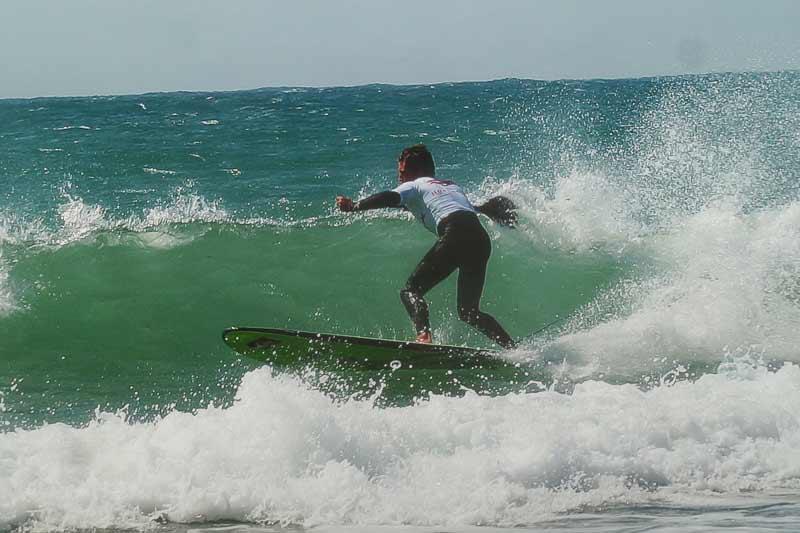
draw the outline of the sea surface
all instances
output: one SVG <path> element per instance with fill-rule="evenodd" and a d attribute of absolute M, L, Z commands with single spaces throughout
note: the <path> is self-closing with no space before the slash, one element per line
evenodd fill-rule
<path fill-rule="evenodd" d="M 731 527 L 749 531 L 800 530 L 800 72 L 580 81 L 497 80 L 492 82 L 309 89 L 292 88 L 0 101 L 0 531 L 141 530 L 187 532 L 274 532 L 714 531 Z M 434 237 L 402 210 L 342 214 L 333 209 L 336 194 L 360 197 L 395 186 L 397 156 L 404 147 L 422 141 L 432 150 L 440 177 L 460 183 L 475 204 L 502 193 L 518 203 L 520 224 L 512 230 L 484 220 L 494 246 L 482 305 L 521 341 L 519 348 L 499 354 L 520 365 L 514 377 L 468 371 L 435 374 L 404 368 L 371 373 L 322 373 L 313 368 L 275 368 L 236 356 L 220 340 L 226 326 L 266 326 L 399 339 L 415 335 L 397 294 Z M 456 318 L 454 278 L 429 293 L 434 337 L 438 342 L 491 348 L 491 344 Z"/>

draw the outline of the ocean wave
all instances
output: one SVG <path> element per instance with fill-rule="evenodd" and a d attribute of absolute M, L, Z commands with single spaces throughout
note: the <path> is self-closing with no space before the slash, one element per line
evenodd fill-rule
<path fill-rule="evenodd" d="M 677 361 L 719 362 L 720 354 L 745 352 L 762 354 L 765 359 L 800 362 L 800 333 L 795 326 L 800 320 L 800 248 L 796 237 L 800 231 L 800 201 L 783 206 L 745 213 L 735 204 L 718 204 L 678 220 L 672 228 L 636 235 L 635 224 L 616 226 L 609 233 L 608 226 L 584 234 L 568 224 L 559 227 L 570 239 L 568 243 L 597 244 L 592 253 L 624 251 L 627 270 L 620 280 L 605 289 L 579 310 L 563 333 L 543 350 L 547 357 L 562 357 L 581 369 L 574 372 L 590 375 L 605 374 L 635 376 Z M 546 240 L 560 247 L 564 240 Z M 547 211 L 546 216 L 558 218 Z"/>
<path fill-rule="evenodd" d="M 148 209 L 140 220 L 134 217 L 128 219 L 124 225 L 128 229 L 152 228 L 168 224 L 183 224 L 195 222 L 221 222 L 230 220 L 230 216 L 221 206 L 219 201 L 209 201 L 201 196 L 194 194 L 178 194 L 169 204 Z"/>
<path fill-rule="evenodd" d="M 142 236 L 142 243 L 155 242 L 152 237 L 162 232 L 165 242 L 174 236 L 176 244 L 186 244 L 204 232 L 198 225 L 210 227 L 223 225 L 262 228 L 280 228 L 286 230 L 329 226 L 340 227 L 356 223 L 360 220 L 372 220 L 386 218 L 412 220 L 409 214 L 399 211 L 385 212 L 375 211 L 360 213 L 355 216 L 344 216 L 335 209 L 332 200 L 320 215 L 297 216 L 290 207 L 279 205 L 278 216 L 252 216 L 231 214 L 220 199 L 209 200 L 201 195 L 191 192 L 190 187 L 178 187 L 169 199 L 130 215 L 116 214 L 110 209 L 102 205 L 90 203 L 70 191 L 68 185 L 61 188 L 61 200 L 56 207 L 56 221 L 48 221 L 42 216 L 35 217 L 15 215 L 11 212 L 0 213 L 0 243 L 32 246 L 43 245 L 60 247 L 91 238 L 116 232 L 128 232 Z M 124 193 L 151 193 L 151 189 L 125 189 Z M 232 172 L 238 169 L 225 169 Z"/>
<path fill-rule="evenodd" d="M 775 101 L 766 84 L 736 82 L 730 88 L 723 82 L 700 88 L 679 82 L 663 92 L 630 128 L 624 142 L 604 151 L 573 140 L 556 146 L 552 179 L 528 178 L 522 169 L 510 180 L 485 179 L 479 190 L 482 198 L 504 193 L 520 204 L 520 231 L 532 246 L 581 260 L 602 255 L 620 265 L 620 280 L 599 290 L 544 349 L 544 356 L 574 364 L 573 374 L 637 376 L 679 361 L 718 363 L 725 354 L 760 354 L 767 360 L 800 361 L 798 323 L 800 318 L 798 233 L 800 229 L 800 201 L 795 187 L 772 162 L 783 157 L 769 124 L 744 128 L 733 118 L 780 112 L 794 117 L 796 103 Z M 517 239 L 514 246 L 527 246 Z"/>
<path fill-rule="evenodd" d="M 231 218 L 219 201 L 209 201 L 199 195 L 183 191 L 177 191 L 169 201 L 144 210 L 141 214 L 124 217 L 112 216 L 105 207 L 88 203 L 79 196 L 62 191 L 63 200 L 57 207 L 58 224 L 55 229 L 42 218 L 27 219 L 23 217 L 15 217 L 7 213 L 0 217 L 0 243 L 57 246 L 65 246 L 100 234 L 127 231 L 142 235 L 141 243 L 161 248 L 190 242 L 195 232 L 190 232 L 185 235 L 169 226 L 230 222 Z M 163 235 L 155 239 L 156 234 Z"/>
<path fill-rule="evenodd" d="M 376 408 L 370 400 L 337 402 L 291 378 L 260 369 L 245 375 L 233 407 L 200 409 L 196 414 L 174 412 L 152 423 L 127 423 L 124 414 L 97 413 L 96 420 L 82 429 L 58 424 L 0 434 L 0 475 L 9 482 L 0 485 L 0 528 L 26 524 L 37 529 L 145 527 L 155 519 L 183 522 L 231 520 L 311 527 L 316 525 L 513 526 L 530 525 L 570 512 L 613 505 L 682 502 L 703 497 L 800 488 L 800 460 L 796 452 L 800 420 L 788 406 L 800 403 L 800 367 L 788 365 L 774 373 L 761 367 L 733 366 L 721 373 L 644 391 L 636 387 L 592 381 L 578 385 L 570 395 L 552 391 L 491 397 L 469 394 L 461 398 L 433 396 L 428 401 L 402 408 Z"/>

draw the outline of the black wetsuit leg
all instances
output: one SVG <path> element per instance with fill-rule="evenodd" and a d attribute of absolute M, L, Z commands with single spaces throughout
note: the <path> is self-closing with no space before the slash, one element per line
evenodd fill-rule
<path fill-rule="evenodd" d="M 479 305 L 485 280 L 486 268 L 487 263 L 485 262 L 480 265 L 466 265 L 459 268 L 457 306 L 460 319 L 474 327 L 503 347 L 510 348 L 515 345 L 514 341 L 494 317 L 480 310 Z"/>
<path fill-rule="evenodd" d="M 446 243 L 439 239 L 426 254 L 417 266 L 407 281 L 405 288 L 400 293 L 401 299 L 416 329 L 417 333 L 430 332 L 429 313 L 427 304 L 423 297 L 427 292 L 450 275 L 458 266 L 452 253 Z"/>
<path fill-rule="evenodd" d="M 428 291 L 447 277 L 457 268 L 459 269 L 458 290 L 458 311 L 460 319 L 474 327 L 499 344 L 505 347 L 512 347 L 514 343 L 510 336 L 492 316 L 479 310 L 479 304 L 485 280 L 486 268 L 491 252 L 491 240 L 475 214 L 467 211 L 459 211 L 445 218 L 439 225 L 438 230 L 439 238 L 415 269 L 401 293 L 401 298 L 418 332 L 430 331 L 428 307 L 423 297 Z"/>

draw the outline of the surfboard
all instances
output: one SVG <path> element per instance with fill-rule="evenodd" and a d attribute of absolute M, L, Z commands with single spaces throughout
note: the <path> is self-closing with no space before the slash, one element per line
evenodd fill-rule
<path fill-rule="evenodd" d="M 493 369 L 513 367 L 513 363 L 503 360 L 496 351 L 466 347 L 435 344 L 423 344 L 414 342 L 271 328 L 231 327 L 223 331 L 223 341 L 238 354 L 277 366 L 291 367 L 309 364 L 319 368 L 364 370 L 433 369 Z"/>

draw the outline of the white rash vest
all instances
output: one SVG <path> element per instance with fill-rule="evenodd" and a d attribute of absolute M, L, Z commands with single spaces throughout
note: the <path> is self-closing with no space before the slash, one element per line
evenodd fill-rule
<path fill-rule="evenodd" d="M 458 185 L 453 182 L 426 177 L 421 177 L 411 181 L 405 182 L 393 190 L 399 194 L 401 199 L 401 205 L 407 208 L 427 229 L 437 235 L 437 225 L 447 216 L 457 211 L 477 212 Z"/>

